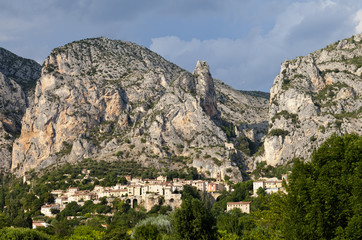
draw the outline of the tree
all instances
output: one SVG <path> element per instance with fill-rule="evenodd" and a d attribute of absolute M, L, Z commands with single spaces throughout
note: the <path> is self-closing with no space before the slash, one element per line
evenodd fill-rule
<path fill-rule="evenodd" d="M 87 226 L 79 226 L 75 228 L 74 233 L 70 236 L 69 240 L 89 240 L 87 239 L 98 240 L 103 239 L 103 237 L 105 234 L 105 232 L 96 230 L 91 227 Z"/>
<path fill-rule="evenodd" d="M 184 185 L 182 192 L 182 200 L 184 200 L 188 198 L 194 198 L 201 199 L 201 197 L 197 189 L 196 188 L 189 185 Z"/>
<path fill-rule="evenodd" d="M 81 208 L 81 210 L 80 210 L 82 215 L 86 214 L 87 213 L 93 213 L 95 209 L 95 205 L 92 200 L 87 200 Z"/>
<path fill-rule="evenodd" d="M 226 231 L 226 233 L 228 233 L 236 235 L 241 237 L 243 234 L 243 230 L 250 230 L 254 225 L 251 218 L 248 214 L 241 213 L 240 209 L 233 209 L 232 211 L 226 212 L 218 217 L 217 220 L 217 229 L 220 231 Z"/>
<path fill-rule="evenodd" d="M 232 192 L 228 192 L 224 191 L 221 196 L 219 196 L 218 201 L 213 205 L 212 210 L 215 215 L 218 215 L 223 213 L 226 209 L 227 202 L 232 202 L 245 201 L 250 200 L 250 196 L 253 188 L 253 182 L 251 180 L 244 182 L 240 182 L 236 184 L 233 185 L 234 191 Z"/>
<path fill-rule="evenodd" d="M 5 227 L 9 227 L 10 225 L 10 220 L 9 218 L 4 215 L 6 214 L 0 213 L 0 229 Z"/>
<path fill-rule="evenodd" d="M 18 240 L 16 239 L 39 240 L 47 240 L 51 238 L 46 234 L 39 232 L 35 230 L 22 228 L 4 228 L 0 230 L 0 240 L 6 240 L 11 239 Z"/>
<path fill-rule="evenodd" d="M 139 240 L 159 240 L 161 239 L 161 235 L 158 229 L 155 225 L 151 224 L 144 224 L 146 225 L 142 225 L 136 228 L 133 235 L 133 238 Z"/>
<path fill-rule="evenodd" d="M 0 211 L 2 212 L 4 208 L 5 204 L 5 192 L 3 186 L 1 186 L 0 189 Z"/>
<path fill-rule="evenodd" d="M 70 226 L 66 220 L 61 220 L 63 221 L 55 221 L 53 224 L 55 233 L 58 237 L 63 238 L 67 236 L 71 235 L 72 231 L 73 231 L 71 226 Z"/>
<path fill-rule="evenodd" d="M 107 232 L 105 236 L 104 235 L 103 240 L 118 240 L 120 239 L 125 240 L 129 240 L 130 238 L 126 231 L 126 230 L 118 228 L 114 229 L 113 229 Z"/>
<path fill-rule="evenodd" d="M 351 134 L 341 137 L 334 135 L 324 143 L 321 146 L 313 155 L 311 163 L 305 163 L 297 160 L 294 165 L 287 189 L 288 193 L 285 207 L 286 213 L 286 221 L 283 231 L 287 239 L 331 239 L 336 237 L 343 238 L 353 237 L 355 239 L 362 239 L 362 218 L 361 214 L 362 200 L 362 137 L 354 134 Z"/>
<path fill-rule="evenodd" d="M 174 231 L 174 233 L 178 239 L 192 240 L 193 239 L 216 239 L 215 219 L 212 215 L 210 209 L 207 209 L 199 199 L 191 198 L 190 197 L 183 200 L 181 207 L 174 212 L 172 219 L 172 224 Z"/>
<path fill-rule="evenodd" d="M 68 216 L 76 216 L 79 211 L 80 211 L 80 206 L 74 201 L 66 205 L 65 209 L 60 212 L 57 216 L 57 220 L 60 220 L 67 217 Z"/>
<path fill-rule="evenodd" d="M 42 202 L 47 203 L 49 204 L 54 203 L 55 200 L 53 195 L 49 192 L 45 192 L 47 193 L 43 193 L 41 196 L 41 198 Z"/>
<path fill-rule="evenodd" d="M 24 204 L 23 202 L 24 209 L 31 209 L 33 205 L 33 201 L 35 201 L 37 199 L 35 195 L 36 194 L 32 194 L 28 193 L 28 195 L 27 193 L 24 199 Z"/>

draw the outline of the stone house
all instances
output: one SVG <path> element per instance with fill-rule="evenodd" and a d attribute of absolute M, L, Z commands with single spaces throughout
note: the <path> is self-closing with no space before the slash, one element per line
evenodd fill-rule
<path fill-rule="evenodd" d="M 35 229 L 39 227 L 47 227 L 51 225 L 43 221 L 33 221 L 32 224 L 32 229 Z"/>
<path fill-rule="evenodd" d="M 257 196 L 257 192 L 260 187 L 264 189 L 267 194 L 268 194 L 280 191 L 284 191 L 283 184 L 283 180 L 279 180 L 276 178 L 271 178 L 267 179 L 263 179 L 258 181 L 254 181 L 253 184 L 253 196 Z"/>
<path fill-rule="evenodd" d="M 227 211 L 229 211 L 235 208 L 236 208 L 240 209 L 242 213 L 245 213 L 250 214 L 250 203 L 252 202 L 227 202 Z"/>
<path fill-rule="evenodd" d="M 45 204 L 47 205 L 43 205 L 41 208 L 41 213 L 45 216 L 50 217 L 54 217 L 54 216 L 51 212 L 52 209 L 60 210 L 60 208 L 58 204 Z"/>

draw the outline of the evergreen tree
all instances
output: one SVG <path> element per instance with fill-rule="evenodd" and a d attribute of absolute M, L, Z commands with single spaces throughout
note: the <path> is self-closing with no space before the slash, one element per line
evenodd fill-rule
<path fill-rule="evenodd" d="M 311 163 L 306 163 L 299 161 L 295 161 L 287 190 L 288 191 L 287 200 L 285 208 L 286 214 L 286 219 L 283 231 L 287 239 L 332 239 L 336 237 L 345 238 L 362 239 L 362 219 L 361 215 L 362 197 L 362 137 L 351 134 L 343 137 L 334 135 L 324 143 L 321 146 L 313 155 Z"/>
<path fill-rule="evenodd" d="M 202 202 L 198 199 L 192 198 L 190 197 L 183 200 L 181 207 L 174 212 L 172 224 L 174 233 L 178 239 L 183 239 L 187 240 L 200 239 L 207 240 L 212 239 L 216 239 L 215 219 L 212 215 L 210 209 L 207 209 Z"/>

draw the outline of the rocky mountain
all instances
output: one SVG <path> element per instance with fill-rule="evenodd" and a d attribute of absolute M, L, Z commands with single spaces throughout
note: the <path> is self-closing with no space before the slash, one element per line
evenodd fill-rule
<path fill-rule="evenodd" d="M 243 137 L 249 141 L 257 144 L 261 144 L 263 138 L 266 134 L 268 130 L 268 124 L 267 119 L 270 94 L 262 92 L 252 91 L 242 91 L 236 90 L 229 86 L 219 80 L 215 80 L 215 90 L 218 97 L 218 108 L 221 113 L 221 117 L 230 122 L 235 126 L 235 137 L 231 141 L 236 145 L 240 144 L 237 138 Z"/>
<path fill-rule="evenodd" d="M 287 60 L 282 63 L 281 70 L 275 79 L 270 94 L 269 117 L 269 130 L 264 142 L 264 156 L 259 159 L 263 160 L 272 165 L 282 164 L 296 157 L 308 159 L 312 153 L 314 149 L 334 133 L 339 135 L 353 132 L 362 135 L 362 34 L 349 38 L 330 45 L 323 49 L 314 52 L 304 57 L 299 57 L 293 60 Z"/>
<path fill-rule="evenodd" d="M 362 76 L 362 34 L 330 45 L 306 56 L 284 61 L 270 93 L 238 91 L 211 76 L 208 64 L 202 61 L 198 61 L 192 74 L 169 62 L 150 50 L 132 43 L 101 38 L 88 39 L 74 42 L 53 50 L 42 66 L 40 79 L 30 61 L 22 64 L 3 58 L 0 80 L 2 94 L 0 139 L 3 159 L 9 159 L 12 142 L 22 127 L 20 136 L 13 145 L 11 163 L 5 161 L 2 169 L 10 169 L 20 175 L 32 169 L 38 170 L 47 167 L 88 158 L 111 161 L 120 160 L 134 160 L 147 167 L 152 167 L 162 171 L 195 167 L 207 177 L 228 176 L 236 180 L 242 180 L 241 170 L 251 170 L 260 160 L 272 165 L 284 164 L 295 157 L 308 159 L 315 148 L 335 133 L 340 135 L 353 132 L 362 134 L 361 86 Z M 31 89 L 37 78 L 33 102 Z"/>
<path fill-rule="evenodd" d="M 21 128 L 21 120 L 27 107 L 31 105 L 34 88 L 36 81 L 40 76 L 41 66 L 36 62 L 32 60 L 22 58 L 0 47 L 0 172 L 9 170 L 11 165 L 11 157 L 12 147 L 15 137 L 20 134 Z"/>
<path fill-rule="evenodd" d="M 131 160 L 162 170 L 195 167 L 207 177 L 229 176 L 233 179 L 242 180 L 240 169 L 245 159 L 249 158 L 251 146 L 257 147 L 267 130 L 267 117 L 268 97 L 237 91 L 218 81 L 214 82 L 206 62 L 199 61 L 192 74 L 167 61 L 158 55 L 145 48 L 129 42 L 111 40 L 104 38 L 96 38 L 74 42 L 53 50 L 42 66 L 41 76 L 36 85 L 33 104 L 27 109 L 22 121 L 21 135 L 14 143 L 11 169 L 18 174 L 23 174 L 32 169 L 38 170 L 50 166 L 56 166 L 65 162 L 73 162 L 86 158 L 111 161 L 118 160 Z M 235 143 L 230 149 L 224 145 L 231 141 Z"/>

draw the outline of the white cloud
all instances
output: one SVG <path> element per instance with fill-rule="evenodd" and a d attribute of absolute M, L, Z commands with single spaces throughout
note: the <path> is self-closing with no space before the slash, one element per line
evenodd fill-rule
<path fill-rule="evenodd" d="M 192 72 L 197 59 L 207 60 L 209 64 L 214 77 L 222 80 L 238 89 L 268 91 L 272 84 L 274 78 L 279 71 L 281 62 L 288 58 L 294 58 L 300 55 L 305 55 L 340 39 L 350 37 L 355 31 L 362 31 L 362 10 L 358 11 L 359 4 L 351 6 L 342 1 L 321 0 L 315 1 L 293 2 L 286 6 L 284 11 L 275 17 L 274 24 L 268 32 L 264 33 L 253 28 L 248 35 L 235 39 L 225 38 L 202 40 L 198 39 L 184 40 L 176 36 L 169 36 L 153 38 L 150 49 Z"/>
<path fill-rule="evenodd" d="M 356 35 L 358 33 L 362 33 L 362 9 L 358 11 L 355 16 L 354 19 L 357 24 L 356 28 L 355 26 L 355 31 Z"/>
<path fill-rule="evenodd" d="M 72 41 L 90 37 L 105 36 L 111 38 L 131 41 L 148 46 L 153 50 L 186 69 L 192 71 L 198 59 L 207 60 L 211 67 L 212 74 L 239 89 L 257 89 L 267 91 L 272 84 L 274 77 L 278 73 L 280 64 L 284 59 L 306 54 L 342 38 L 347 37 L 362 30 L 362 2 L 354 0 L 227 0 L 186 0 L 177 2 L 162 0 L 151 1 L 147 0 L 130 1 L 126 0 L 72 0 L 54 1 L 32 0 L 0 0 L 0 45 L 22 56 L 42 61 L 53 48 Z"/>

